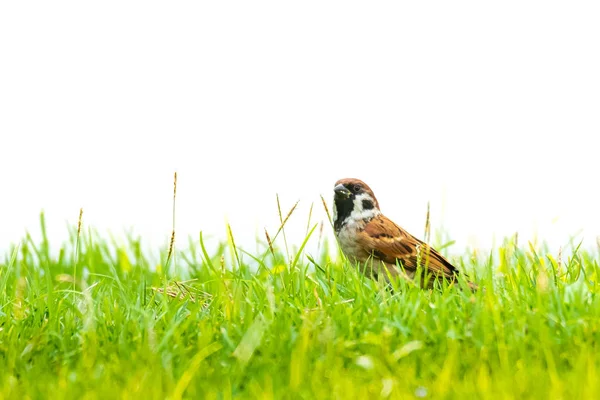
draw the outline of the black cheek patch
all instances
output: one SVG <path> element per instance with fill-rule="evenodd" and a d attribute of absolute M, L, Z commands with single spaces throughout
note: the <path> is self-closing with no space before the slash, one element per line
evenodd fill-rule
<path fill-rule="evenodd" d="M 370 200 L 365 200 L 367 199 L 363 200 L 362 201 L 362 206 L 364 210 L 370 210 L 374 208 L 374 205 L 372 201 Z"/>

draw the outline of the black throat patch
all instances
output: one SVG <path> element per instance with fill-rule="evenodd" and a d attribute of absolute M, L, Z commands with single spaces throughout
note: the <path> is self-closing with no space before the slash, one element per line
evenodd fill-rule
<path fill-rule="evenodd" d="M 336 207 L 336 213 L 337 215 L 334 221 L 334 229 L 337 234 L 343 226 L 345 221 L 349 217 L 353 210 L 354 206 L 353 201 L 356 196 L 352 195 L 347 198 L 340 198 L 336 196 L 334 199 L 334 207 Z"/>

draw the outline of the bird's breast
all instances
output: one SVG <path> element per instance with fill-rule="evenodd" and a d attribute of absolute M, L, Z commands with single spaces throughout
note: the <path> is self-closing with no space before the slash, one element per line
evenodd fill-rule
<path fill-rule="evenodd" d="M 368 255 L 363 247 L 359 243 L 358 236 L 364 228 L 365 223 L 361 221 L 363 223 L 358 223 L 355 221 L 347 221 L 336 234 L 340 246 L 345 255 L 349 258 L 353 259 L 353 261 L 364 261 Z"/>

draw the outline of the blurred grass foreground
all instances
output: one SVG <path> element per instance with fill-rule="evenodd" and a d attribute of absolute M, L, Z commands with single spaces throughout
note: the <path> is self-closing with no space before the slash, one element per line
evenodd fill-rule
<path fill-rule="evenodd" d="M 29 235 L 0 259 L 0 398 L 171 398 L 225 399 L 234 398 L 432 398 L 541 398 L 545 399 L 600 398 L 598 341 L 600 334 L 599 266 L 597 250 L 568 249 L 569 257 L 532 245 L 519 246 L 512 237 L 485 255 L 470 251 L 451 260 L 484 289 L 472 294 L 453 285 L 426 291 L 401 281 L 392 289 L 362 276 L 337 253 L 337 247 L 324 241 L 319 254 L 307 255 L 302 251 L 315 229 L 309 230 L 305 242 L 288 246 L 281 234 L 257 244 L 257 254 L 238 249 L 232 234 L 212 252 L 207 250 L 201 235 L 178 253 L 164 262 L 152 260 L 144 253 L 140 238 L 118 243 L 107 241 L 88 230 L 73 229 L 70 241 L 51 253 L 42 218 L 42 240 L 37 244 Z"/>

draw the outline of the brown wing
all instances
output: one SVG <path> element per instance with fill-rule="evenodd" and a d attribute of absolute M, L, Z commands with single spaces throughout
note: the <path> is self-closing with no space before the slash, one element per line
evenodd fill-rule
<path fill-rule="evenodd" d="M 439 276 L 444 276 L 451 279 L 457 275 L 459 271 L 446 259 L 439 253 L 428 245 L 413 236 L 398 226 L 386 217 L 381 215 L 367 223 L 362 233 L 359 237 L 363 248 L 372 249 L 372 256 L 377 259 L 389 264 L 399 264 L 409 271 L 416 271 L 418 264 L 425 268 L 434 275 Z"/>

